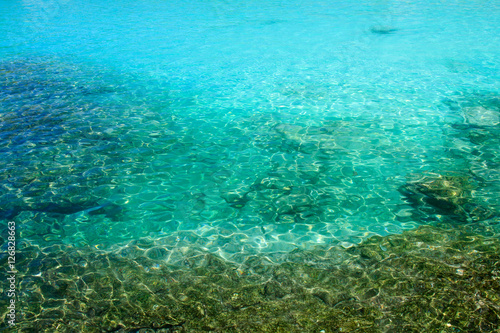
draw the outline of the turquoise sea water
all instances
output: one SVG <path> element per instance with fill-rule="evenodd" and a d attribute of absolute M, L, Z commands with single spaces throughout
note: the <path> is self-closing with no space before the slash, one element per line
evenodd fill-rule
<path fill-rule="evenodd" d="M 282 263 L 292 251 L 334 247 L 351 248 L 374 236 L 397 235 L 422 226 L 439 224 L 470 225 L 484 236 L 496 236 L 500 203 L 500 3 L 493 1 L 364 1 L 353 3 L 338 1 L 120 1 L 0 1 L 0 129 L 0 220 L 17 222 L 18 241 L 48 253 L 66 247 L 98 250 L 128 258 L 138 251 L 161 265 L 184 262 L 188 249 L 198 248 L 239 266 L 252 256 L 264 256 L 276 264 Z"/>

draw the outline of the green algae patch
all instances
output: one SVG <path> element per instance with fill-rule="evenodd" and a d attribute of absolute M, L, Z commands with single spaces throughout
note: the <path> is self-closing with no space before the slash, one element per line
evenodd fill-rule
<path fill-rule="evenodd" d="M 493 332 L 500 324 L 500 241 L 496 238 L 487 238 L 471 231 L 468 225 L 424 226 L 397 236 L 373 237 L 358 245 L 345 249 L 341 247 L 321 247 L 308 251 L 296 250 L 286 255 L 282 262 L 273 264 L 263 256 L 254 256 L 241 265 L 230 263 L 215 255 L 193 248 L 184 253 L 186 257 L 182 264 L 173 264 L 148 256 L 124 257 L 119 253 L 105 253 L 94 248 L 74 248 L 70 246 L 55 246 L 43 249 L 28 245 L 19 252 L 19 290 L 17 327 L 19 332 L 308 332 L 433 332 L 442 331 Z M 3 310 L 8 300 L 4 294 L 1 300 Z"/>

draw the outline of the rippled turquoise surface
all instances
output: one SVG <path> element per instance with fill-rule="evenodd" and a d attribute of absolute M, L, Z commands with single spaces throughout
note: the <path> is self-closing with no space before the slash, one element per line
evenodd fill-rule
<path fill-rule="evenodd" d="M 458 173 L 470 176 L 476 184 L 472 200 L 496 212 L 499 204 L 498 131 L 500 61 L 499 6 L 495 1 L 451 2 L 362 2 L 358 3 L 315 1 L 192 2 L 148 1 L 83 2 L 69 1 L 2 1 L 1 6 L 1 66 L 1 219 L 19 221 L 21 238 L 42 245 L 60 243 L 111 248 L 141 237 L 168 238 L 167 244 L 187 246 L 194 243 L 228 258 L 240 259 L 249 253 L 290 251 L 297 247 L 341 243 L 348 247 L 372 236 L 396 233 L 444 218 L 438 214 L 417 215 L 400 189 L 413 175 Z"/>
<path fill-rule="evenodd" d="M 201 332 L 493 332 L 500 322 L 500 216 L 500 4 L 496 1 L 224 1 L 152 1 L 1 0 L 0 5 L 0 259 L 0 316 L 6 319 L 7 222 L 16 222 L 18 332 Z M 11 330 L 4 319 L 0 331 Z"/>

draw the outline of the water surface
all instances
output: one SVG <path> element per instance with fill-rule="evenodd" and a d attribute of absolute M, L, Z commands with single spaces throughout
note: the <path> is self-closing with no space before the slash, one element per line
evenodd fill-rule
<path fill-rule="evenodd" d="M 498 238 L 499 185 L 500 61 L 500 6 L 493 1 L 447 2 L 409 1 L 364 1 L 354 4 L 337 1 L 208 1 L 87 2 L 67 1 L 3 1 L 0 5 L 0 59 L 0 168 L 0 220 L 17 222 L 20 243 L 35 257 L 78 251 L 84 257 L 93 251 L 132 261 L 145 258 L 155 263 L 144 264 L 145 271 L 170 265 L 185 267 L 195 250 L 222 259 L 226 265 L 246 266 L 251 258 L 264 258 L 277 265 L 292 261 L 290 253 L 331 249 L 355 252 L 374 236 L 398 237 L 415 233 L 425 226 L 463 229 L 483 237 Z M 33 277 L 50 270 L 36 265 L 23 273 Z M 85 273 L 76 273 L 66 278 L 72 280 Z"/>

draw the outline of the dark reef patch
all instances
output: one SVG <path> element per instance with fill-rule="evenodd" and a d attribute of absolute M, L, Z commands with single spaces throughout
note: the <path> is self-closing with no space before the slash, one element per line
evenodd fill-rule
<path fill-rule="evenodd" d="M 0 212 L 0 218 L 12 219 L 24 211 L 40 212 L 61 216 L 89 210 L 95 214 L 101 211 L 110 217 L 120 215 L 111 213 L 110 206 L 100 192 L 106 186 L 110 191 L 115 186 L 111 184 L 113 167 L 109 166 L 111 160 L 124 153 L 127 147 L 119 138 L 108 119 L 109 115 L 102 104 L 96 101 L 96 96 L 116 92 L 118 88 L 110 87 L 95 78 L 84 78 L 78 70 L 69 66 L 47 61 L 18 60 L 0 63 L 0 149 L 4 158 L 0 180 L 0 198 L 4 204 Z"/>
<path fill-rule="evenodd" d="M 471 222 L 475 222 L 492 218 L 497 214 L 487 207 L 475 202 L 472 193 L 476 186 L 470 176 L 456 173 L 447 175 L 443 175 L 434 173 L 427 173 L 414 176 L 408 183 L 400 188 L 400 192 L 405 196 L 418 213 L 423 216 L 431 217 L 441 214 L 446 215 L 450 221 Z"/>

